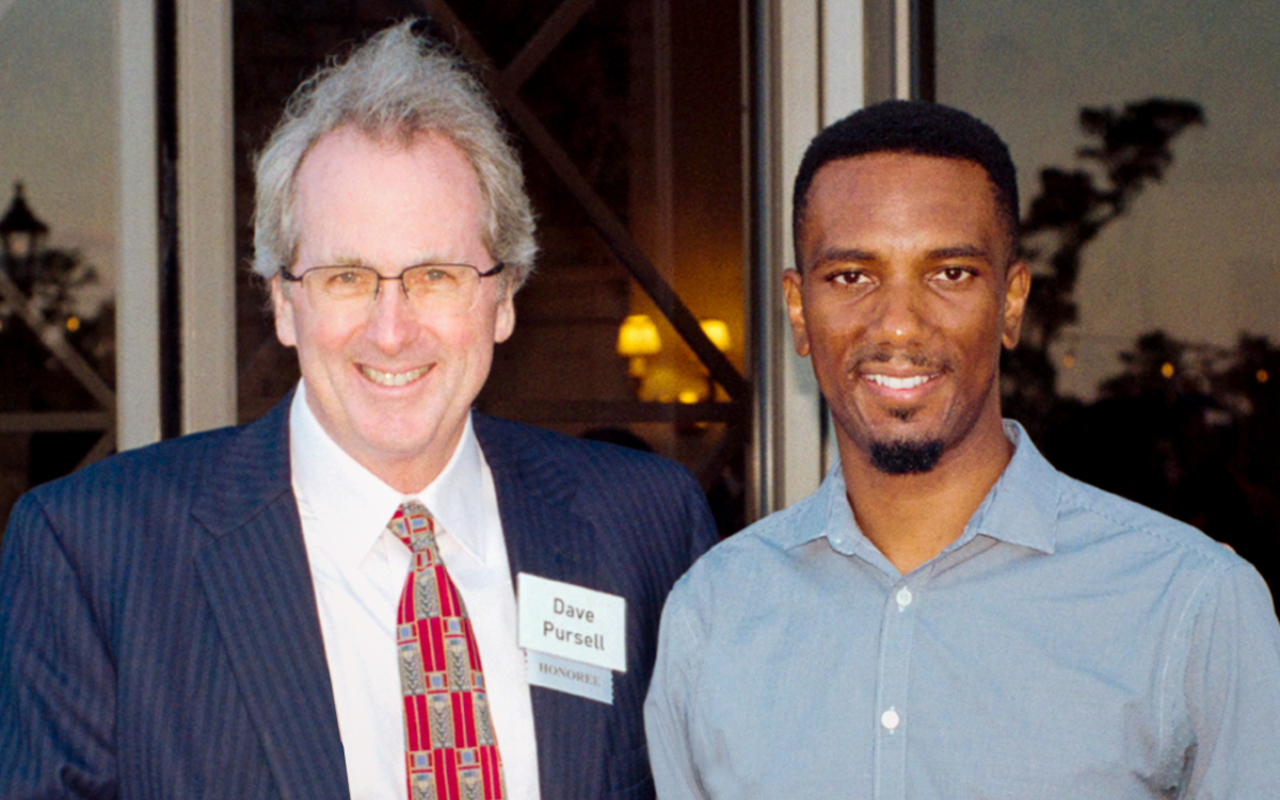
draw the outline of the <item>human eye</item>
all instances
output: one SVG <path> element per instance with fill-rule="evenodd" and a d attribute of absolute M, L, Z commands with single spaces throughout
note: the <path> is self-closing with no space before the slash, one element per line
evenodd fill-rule
<path fill-rule="evenodd" d="M 853 286 L 870 284 L 872 280 L 870 276 L 865 270 L 846 267 L 830 271 L 824 276 L 825 282 L 839 286 Z"/>
<path fill-rule="evenodd" d="M 977 275 L 977 270 L 970 267 L 955 265 L 948 265 L 938 270 L 934 276 L 934 280 L 941 284 L 955 286 L 961 285 L 970 281 Z"/>
<path fill-rule="evenodd" d="M 458 268 L 447 265 L 423 265 L 409 269 L 405 272 L 404 279 L 411 291 L 426 291 L 431 292 L 448 291 L 459 283 Z"/>
<path fill-rule="evenodd" d="M 318 283 L 326 292 L 339 296 L 348 296 L 361 293 L 369 289 L 373 281 L 373 271 L 363 267 L 348 267 L 341 266 L 321 268 L 314 270 Z"/>

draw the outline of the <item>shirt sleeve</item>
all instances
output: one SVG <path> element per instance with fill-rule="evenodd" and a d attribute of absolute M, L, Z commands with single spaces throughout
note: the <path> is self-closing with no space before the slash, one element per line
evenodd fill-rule
<path fill-rule="evenodd" d="M 110 654 L 73 564 L 58 535 L 34 497 L 28 493 L 13 509 L 0 556 L 0 796 L 10 800 L 22 798 L 111 798 L 118 794 L 114 750 L 115 708 L 115 670 Z"/>
<path fill-rule="evenodd" d="M 1214 800 L 1273 796 L 1280 783 L 1280 652 L 1280 628 L 1270 594 L 1260 575 L 1248 563 L 1238 562 L 1204 589 L 1202 602 L 1190 625 L 1184 695 L 1195 755 L 1181 797 Z"/>
<path fill-rule="evenodd" d="M 688 602 L 691 594 L 687 576 L 672 591 L 662 615 L 656 664 L 645 705 L 645 726 L 649 753 L 658 797 L 662 800 L 695 800 L 709 797 L 703 789 L 695 767 L 690 738 L 690 700 L 695 691 L 701 666 L 700 657 L 703 650 Z"/>

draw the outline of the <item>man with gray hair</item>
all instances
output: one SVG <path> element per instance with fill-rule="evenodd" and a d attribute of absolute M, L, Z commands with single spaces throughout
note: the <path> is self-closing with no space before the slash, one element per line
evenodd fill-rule
<path fill-rule="evenodd" d="M 706 502 L 686 471 L 660 458 L 540 431 L 478 414 L 470 409 L 489 372 L 494 346 L 514 331 L 514 294 L 533 269 L 534 223 L 519 163 L 479 83 L 456 59 L 403 24 L 387 30 L 301 86 L 257 162 L 256 271 L 269 282 L 278 338 L 297 350 L 303 380 L 293 394 L 255 424 L 188 437 L 117 456 L 29 493 L 15 506 L 0 559 L 0 796 L 7 798 L 581 798 L 654 796 L 640 717 L 653 663 L 658 611 L 672 583 L 715 538 Z"/>

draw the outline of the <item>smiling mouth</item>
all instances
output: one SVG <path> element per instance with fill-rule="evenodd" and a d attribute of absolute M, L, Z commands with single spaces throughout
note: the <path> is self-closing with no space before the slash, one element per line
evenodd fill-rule
<path fill-rule="evenodd" d="M 869 374 L 863 375 L 867 380 L 881 386 L 895 390 L 911 389 L 922 385 L 938 377 L 939 373 L 920 375 L 906 377 L 897 377 L 880 374 Z"/>
<path fill-rule="evenodd" d="M 419 379 L 431 369 L 430 365 L 401 373 L 383 372 L 361 364 L 359 368 L 362 375 L 376 384 L 387 387 L 397 387 L 406 385 Z"/>

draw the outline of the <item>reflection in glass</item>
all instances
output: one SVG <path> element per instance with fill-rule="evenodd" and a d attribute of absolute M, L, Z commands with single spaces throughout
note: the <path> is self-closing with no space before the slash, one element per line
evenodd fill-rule
<path fill-rule="evenodd" d="M 937 99 L 981 116 L 1007 139 L 1019 167 L 1027 250 L 1039 285 L 1025 346 L 1008 361 L 1004 389 L 1010 413 L 1026 422 L 1054 464 L 1072 474 L 1192 523 L 1233 546 L 1280 586 L 1280 395 L 1270 377 L 1280 365 L 1280 281 L 1276 280 L 1280 233 L 1273 210 L 1280 207 L 1280 94 L 1279 27 L 1271 0 L 1228 0 L 1213 4 L 1171 4 L 1147 0 L 1054 3 L 1004 0 L 953 0 L 937 4 Z"/>

